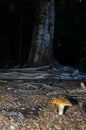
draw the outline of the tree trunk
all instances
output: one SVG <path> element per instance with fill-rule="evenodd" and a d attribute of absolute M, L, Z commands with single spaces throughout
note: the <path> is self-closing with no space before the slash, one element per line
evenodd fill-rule
<path fill-rule="evenodd" d="M 35 67 L 37 67 L 49 65 L 53 62 L 53 44 L 54 28 L 54 0 L 36 0 L 36 4 L 35 17 L 34 27 L 32 40 L 31 49 L 28 60 L 27 61 L 26 66 Z"/>

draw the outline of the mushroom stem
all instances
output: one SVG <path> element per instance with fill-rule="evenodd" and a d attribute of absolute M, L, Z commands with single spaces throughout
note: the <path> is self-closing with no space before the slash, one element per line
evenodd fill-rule
<path fill-rule="evenodd" d="M 59 105 L 58 108 L 59 109 L 58 112 L 59 115 L 63 115 L 64 110 L 64 106 L 63 105 Z"/>

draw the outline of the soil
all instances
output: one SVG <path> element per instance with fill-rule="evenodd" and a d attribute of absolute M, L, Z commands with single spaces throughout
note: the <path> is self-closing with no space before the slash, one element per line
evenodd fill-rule
<path fill-rule="evenodd" d="M 0 80 L 0 130 L 86 130 L 86 90 L 85 88 L 81 88 L 80 83 L 83 82 L 86 84 L 86 80 L 64 80 L 51 78 L 41 79 L 10 79 L 6 78 Z M 60 116 L 59 114 L 58 116 L 58 106 L 50 104 L 49 100 L 50 101 L 53 98 L 58 97 L 60 96 L 64 97 L 68 99 L 72 102 L 73 106 L 69 108 L 65 107 L 64 114 Z"/>

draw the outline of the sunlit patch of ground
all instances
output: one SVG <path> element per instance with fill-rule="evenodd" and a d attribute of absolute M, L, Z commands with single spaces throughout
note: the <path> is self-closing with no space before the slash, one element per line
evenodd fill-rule
<path fill-rule="evenodd" d="M 26 80 L 0 80 L 0 130 L 86 130 L 86 92 L 84 92 L 76 94 L 72 92 L 71 90 L 76 90 L 74 89 L 80 88 L 80 82 L 82 81 L 73 81 L 57 80 L 59 81 L 52 79 L 52 80 L 47 79 L 46 81 L 46 79 L 42 81 L 40 80 L 32 80 L 34 81 Z M 49 102 L 52 97 L 56 97 L 59 96 L 63 96 L 69 99 L 73 104 L 73 106 L 66 109 L 65 110 L 63 115 L 61 116 L 58 115 L 58 107 L 49 103 Z M 69 95 L 66 91 L 66 94 L 64 90 L 69 90 L 73 93 Z M 84 98 L 83 96 L 84 94 Z"/>

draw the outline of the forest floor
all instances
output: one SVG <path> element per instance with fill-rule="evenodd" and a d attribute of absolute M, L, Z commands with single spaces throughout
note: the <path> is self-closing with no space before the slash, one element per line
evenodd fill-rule
<path fill-rule="evenodd" d="M 29 71 L 31 70 L 22 70 L 22 72 L 19 70 L 13 71 L 15 70 L 0 70 L 0 130 L 86 130 L 86 88 L 85 88 L 80 85 L 82 81 L 85 85 L 86 83 L 86 79 L 85 77 L 80 79 L 80 75 L 75 73 L 78 73 L 75 69 L 72 75 L 67 72 L 68 73 L 62 74 L 62 73 L 58 75 L 58 73 L 55 69 L 52 73 L 52 70 L 43 71 L 37 70 Z M 59 114 L 58 116 L 58 107 L 55 105 L 49 103 L 52 98 L 59 97 L 59 96 L 64 97 L 68 99 L 72 102 L 73 106 L 65 109 L 64 114 L 60 116 Z M 75 75 L 77 76 L 73 78 Z M 62 77 L 59 76 L 64 76 Z"/>

